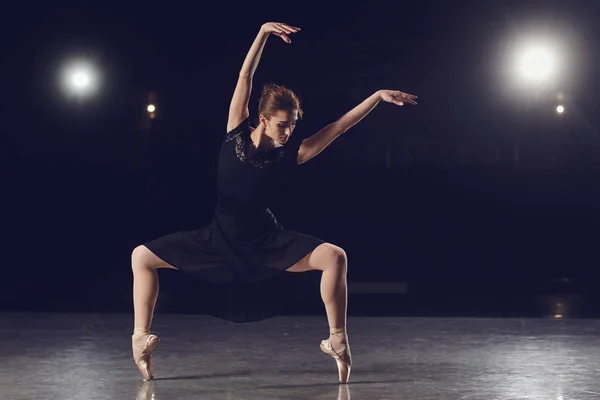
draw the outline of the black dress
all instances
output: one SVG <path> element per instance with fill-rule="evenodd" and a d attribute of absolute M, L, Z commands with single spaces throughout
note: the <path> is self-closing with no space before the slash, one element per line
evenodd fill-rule
<path fill-rule="evenodd" d="M 197 230 L 173 233 L 145 243 L 146 247 L 163 260 L 182 271 L 211 284 L 219 285 L 223 298 L 209 300 L 208 312 L 218 317 L 237 322 L 244 322 L 263 319 L 272 315 L 274 308 L 264 306 L 284 299 L 269 298 L 269 288 L 281 287 L 278 279 L 289 268 L 324 242 L 320 239 L 285 229 L 268 208 L 280 189 L 283 182 L 297 165 L 298 141 L 276 148 L 265 150 L 257 150 L 250 137 L 252 129 L 248 117 L 237 127 L 226 134 L 221 149 L 218 166 L 217 188 L 218 200 L 212 223 Z M 257 295 L 266 301 L 256 301 Z"/>

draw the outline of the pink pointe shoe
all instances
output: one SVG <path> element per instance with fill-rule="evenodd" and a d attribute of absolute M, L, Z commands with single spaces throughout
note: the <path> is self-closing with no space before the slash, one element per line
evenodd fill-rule
<path fill-rule="evenodd" d="M 340 383 L 344 384 L 348 383 L 351 369 L 351 354 L 347 335 L 344 329 L 331 329 L 331 335 L 339 337 L 342 339 L 341 344 L 337 344 L 337 339 L 336 341 L 335 349 L 330 339 L 322 340 L 320 346 L 321 350 L 335 359 L 337 364 Z"/>
<path fill-rule="evenodd" d="M 133 357 L 136 364 L 145 381 L 149 381 L 153 379 L 152 363 L 151 354 L 158 346 L 160 343 L 160 339 L 155 335 L 150 334 L 142 336 L 136 338 L 132 337 L 132 343 Z"/>

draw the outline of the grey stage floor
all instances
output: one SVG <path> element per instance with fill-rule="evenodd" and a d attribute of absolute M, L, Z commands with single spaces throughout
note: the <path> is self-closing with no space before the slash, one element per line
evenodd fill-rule
<path fill-rule="evenodd" d="M 350 385 L 338 385 L 334 360 L 321 353 L 317 344 L 327 335 L 326 319 L 315 317 L 281 317 L 253 324 L 234 324 L 203 316 L 157 315 L 153 331 L 161 336 L 163 342 L 154 355 L 156 381 L 144 384 L 130 356 L 131 315 L 2 313 L 0 317 L 0 399 L 26 399 L 146 399 L 165 400 L 188 399 L 426 399 L 511 400 L 516 399 L 571 400 L 600 399 L 600 320 L 448 319 L 416 318 L 350 318 L 349 329 L 354 361 Z"/>

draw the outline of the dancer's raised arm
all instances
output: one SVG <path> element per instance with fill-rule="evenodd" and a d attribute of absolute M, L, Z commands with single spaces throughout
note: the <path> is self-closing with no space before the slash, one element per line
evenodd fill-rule
<path fill-rule="evenodd" d="M 272 34 L 279 36 L 287 43 L 292 43 L 287 35 L 298 32 L 300 28 L 290 26 L 284 23 L 269 22 L 262 25 L 260 30 L 251 47 L 245 59 L 239 74 L 237 83 L 230 105 L 227 127 L 227 133 L 235 128 L 245 119 L 249 116 L 248 105 L 252 87 L 252 79 L 260 60 L 264 46 L 269 35 Z"/>
<path fill-rule="evenodd" d="M 336 139 L 340 135 L 359 122 L 378 105 L 381 100 L 401 106 L 406 102 L 415 105 L 417 104 L 414 100 L 417 96 L 394 90 L 379 90 L 344 115 L 336 121 L 323 128 L 313 135 L 303 141 L 298 152 L 298 164 L 304 163 L 317 155 Z"/>

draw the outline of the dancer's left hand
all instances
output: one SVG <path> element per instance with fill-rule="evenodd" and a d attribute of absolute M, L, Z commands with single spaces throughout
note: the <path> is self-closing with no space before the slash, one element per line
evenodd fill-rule
<path fill-rule="evenodd" d="M 380 90 L 380 96 L 383 101 L 401 106 L 406 102 L 413 105 L 417 104 L 415 100 L 418 96 L 395 90 Z"/>

